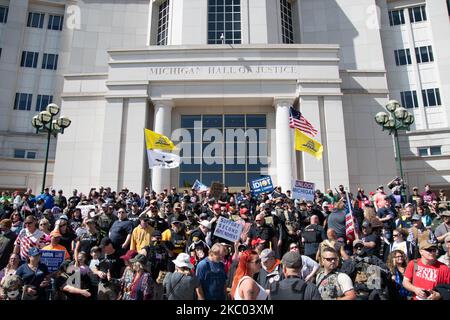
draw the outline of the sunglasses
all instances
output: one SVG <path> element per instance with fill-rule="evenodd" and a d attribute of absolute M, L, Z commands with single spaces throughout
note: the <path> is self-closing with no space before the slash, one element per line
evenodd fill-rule
<path fill-rule="evenodd" d="M 60 228 L 61 227 L 67 226 L 67 224 L 60 224 Z"/>
<path fill-rule="evenodd" d="M 329 262 L 335 261 L 338 259 L 336 258 L 326 258 L 324 257 L 323 259 Z"/>
<path fill-rule="evenodd" d="M 430 248 L 426 249 L 423 249 L 426 251 L 431 253 L 436 252 L 437 252 L 437 249 L 435 248 Z"/>
<path fill-rule="evenodd" d="M 294 249 L 298 248 L 298 246 L 291 246 L 290 249 Z"/>
<path fill-rule="evenodd" d="M 24 225 L 29 225 L 33 224 L 33 222 L 24 222 Z"/>
<path fill-rule="evenodd" d="M 399 234 L 393 234 L 393 237 L 395 237 L 399 236 Z"/>

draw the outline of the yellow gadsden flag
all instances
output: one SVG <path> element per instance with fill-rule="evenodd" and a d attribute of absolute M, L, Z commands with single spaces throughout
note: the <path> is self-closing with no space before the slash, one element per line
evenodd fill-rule
<path fill-rule="evenodd" d="M 295 150 L 307 152 L 315 157 L 320 160 L 322 158 L 323 148 L 322 144 L 306 135 L 298 129 L 295 129 Z"/>
<path fill-rule="evenodd" d="M 151 149 L 170 150 L 168 151 L 175 149 L 174 143 L 168 138 L 165 136 L 161 134 L 159 134 L 148 129 L 145 129 L 145 136 L 147 149 Z"/>

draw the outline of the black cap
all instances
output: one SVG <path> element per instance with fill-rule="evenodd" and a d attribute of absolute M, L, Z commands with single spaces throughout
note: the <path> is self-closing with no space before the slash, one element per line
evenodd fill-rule
<path fill-rule="evenodd" d="M 112 240 L 110 238 L 106 237 L 102 239 L 99 247 L 102 248 L 103 248 L 108 245 L 111 244 L 112 244 Z"/>
<path fill-rule="evenodd" d="M 297 252 L 288 252 L 284 254 L 281 261 L 284 266 L 288 268 L 299 269 L 302 267 L 302 260 L 301 255 Z"/>
<path fill-rule="evenodd" d="M 161 237 L 162 235 L 161 231 L 157 230 L 155 230 L 153 231 L 151 236 L 154 237 Z"/>

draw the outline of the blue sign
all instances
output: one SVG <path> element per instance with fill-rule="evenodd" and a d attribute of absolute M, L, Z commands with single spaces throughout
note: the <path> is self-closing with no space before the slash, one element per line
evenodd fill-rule
<path fill-rule="evenodd" d="M 49 272 L 54 272 L 58 270 L 60 266 L 64 261 L 65 257 L 65 251 L 59 250 L 41 250 L 41 262 L 47 266 Z"/>
<path fill-rule="evenodd" d="M 274 189 L 271 178 L 270 176 L 266 176 L 251 181 L 250 184 L 250 189 L 251 191 L 254 195 L 258 195 L 265 192 L 272 192 Z"/>

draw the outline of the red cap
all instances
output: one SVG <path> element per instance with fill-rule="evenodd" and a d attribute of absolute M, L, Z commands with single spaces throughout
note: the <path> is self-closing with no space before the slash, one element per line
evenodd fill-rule
<path fill-rule="evenodd" d="M 216 203 L 217 204 L 214 204 L 213 208 L 214 210 L 219 209 L 221 209 L 221 206 L 220 205 Z"/>
<path fill-rule="evenodd" d="M 258 238 L 253 240 L 252 239 L 251 244 L 253 247 L 258 245 L 259 244 L 265 243 L 265 240 L 261 239 L 262 238 Z"/>
<path fill-rule="evenodd" d="M 247 215 L 248 211 L 248 209 L 246 208 L 241 208 L 239 213 L 242 215 Z"/>
<path fill-rule="evenodd" d="M 126 261 L 128 261 L 133 258 L 138 254 L 138 252 L 134 250 L 128 250 L 126 254 L 119 257 L 122 259 Z"/>

